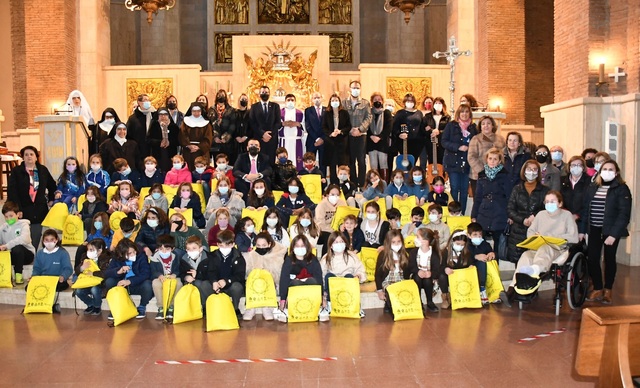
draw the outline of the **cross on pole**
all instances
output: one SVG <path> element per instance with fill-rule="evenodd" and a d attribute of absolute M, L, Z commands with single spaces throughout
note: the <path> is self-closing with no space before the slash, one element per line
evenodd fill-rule
<path fill-rule="evenodd" d="M 614 78 L 614 82 L 617 83 L 619 82 L 619 78 L 622 77 L 626 76 L 626 73 L 619 67 L 615 67 L 615 69 L 614 73 L 610 73 L 607 75 L 611 78 Z"/>
<path fill-rule="evenodd" d="M 433 54 L 433 58 L 446 58 L 450 66 L 450 111 L 453 115 L 454 110 L 455 96 L 455 63 L 458 57 L 463 56 L 471 56 L 471 50 L 460 51 L 456 43 L 456 39 L 454 35 L 449 38 L 449 50 L 445 52 L 437 51 Z"/>

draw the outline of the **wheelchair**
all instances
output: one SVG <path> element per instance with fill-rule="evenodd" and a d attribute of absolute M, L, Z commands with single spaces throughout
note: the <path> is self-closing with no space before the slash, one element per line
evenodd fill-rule
<path fill-rule="evenodd" d="M 553 261 L 549 270 L 540 274 L 540 284 L 547 280 L 553 280 L 555 287 L 554 301 L 555 311 L 555 316 L 559 315 L 561 304 L 562 292 L 565 291 L 568 303 L 571 309 L 576 309 L 582 306 L 585 301 L 588 291 L 589 281 L 586 252 L 586 245 L 582 242 L 577 244 L 573 244 L 570 248 Z M 526 295 L 519 294 L 516 286 L 516 293 L 514 298 L 519 304 L 519 308 L 523 309 L 525 304 L 529 304 L 537 297 L 538 289 Z"/>

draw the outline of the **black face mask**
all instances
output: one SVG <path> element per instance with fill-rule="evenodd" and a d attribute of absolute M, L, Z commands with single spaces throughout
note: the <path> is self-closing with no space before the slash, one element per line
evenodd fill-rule
<path fill-rule="evenodd" d="M 536 155 L 536 159 L 538 162 L 539 163 L 546 163 L 547 161 L 547 156 L 543 155 Z"/>
<path fill-rule="evenodd" d="M 260 94 L 260 96 L 261 100 L 265 102 L 269 100 L 270 94 L 268 93 L 264 93 Z"/>
<path fill-rule="evenodd" d="M 248 150 L 250 154 L 250 155 L 254 156 L 258 155 L 259 151 L 258 147 L 254 146 L 250 146 Z"/>
<path fill-rule="evenodd" d="M 223 96 L 221 96 L 216 98 L 216 103 L 222 103 L 226 104 L 227 102 L 227 98 Z"/>
<path fill-rule="evenodd" d="M 270 248 L 255 248 L 255 252 L 261 256 L 263 256 L 269 252 Z"/>
<path fill-rule="evenodd" d="M 378 101 L 375 101 L 373 104 L 374 107 L 378 109 L 381 109 L 383 106 L 382 102 Z"/>
<path fill-rule="evenodd" d="M 586 166 L 589 168 L 594 168 L 595 166 L 593 157 L 592 159 L 587 159 L 586 162 Z"/>
<path fill-rule="evenodd" d="M 175 103 L 168 103 L 167 106 L 167 108 L 172 110 L 177 108 L 177 104 Z"/>
<path fill-rule="evenodd" d="M 419 227 L 422 223 L 421 221 L 415 221 L 413 222 L 415 226 L 415 227 Z"/>
<path fill-rule="evenodd" d="M 240 106 L 245 107 L 247 107 L 248 103 L 248 101 L 243 99 L 244 100 L 240 100 Z"/>
<path fill-rule="evenodd" d="M 181 220 L 176 220 L 178 221 L 173 221 L 173 223 L 177 226 L 177 230 L 181 229 L 183 225 L 183 221 Z"/>

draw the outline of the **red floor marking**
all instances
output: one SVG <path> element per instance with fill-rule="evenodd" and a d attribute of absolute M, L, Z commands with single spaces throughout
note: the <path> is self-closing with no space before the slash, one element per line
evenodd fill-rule
<path fill-rule="evenodd" d="M 266 359 L 239 359 L 217 360 L 172 360 L 156 361 L 155 365 L 169 365 L 212 364 L 246 363 L 268 363 L 291 362 L 316 361 L 336 361 L 338 357 L 325 357 L 321 358 L 317 357 L 310 357 L 308 358 L 288 358 Z"/>
<path fill-rule="evenodd" d="M 561 328 L 561 329 L 535 335 L 533 337 L 529 337 L 523 338 L 518 340 L 518 343 L 524 343 L 548 337 L 552 335 L 559 334 L 566 332 L 567 328 Z"/>

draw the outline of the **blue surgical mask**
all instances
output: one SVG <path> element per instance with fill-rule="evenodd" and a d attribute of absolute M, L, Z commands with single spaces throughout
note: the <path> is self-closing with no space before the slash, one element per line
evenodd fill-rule
<path fill-rule="evenodd" d="M 454 251 L 459 253 L 463 251 L 464 247 L 464 245 L 454 244 L 452 244 L 453 249 Z"/>
<path fill-rule="evenodd" d="M 218 189 L 219 193 L 224 195 L 228 193 L 229 189 L 229 187 L 228 186 L 220 187 L 219 185 Z"/>
<path fill-rule="evenodd" d="M 416 183 L 421 183 L 423 179 L 422 175 L 415 175 L 417 176 L 413 176 L 413 181 Z"/>
<path fill-rule="evenodd" d="M 293 194 L 297 194 L 299 191 L 299 187 L 297 186 L 288 186 L 288 189 L 289 193 Z"/>
<path fill-rule="evenodd" d="M 557 210 L 558 210 L 558 204 L 556 203 L 546 203 L 545 206 L 545 208 L 548 212 L 553 213 Z"/>
<path fill-rule="evenodd" d="M 481 237 L 474 237 L 476 238 L 471 238 L 471 241 L 473 245 L 478 246 L 485 240 Z"/>
<path fill-rule="evenodd" d="M 280 164 L 286 164 L 288 160 L 288 158 L 286 157 L 280 157 L 278 160 Z"/>
<path fill-rule="evenodd" d="M 97 230 L 101 230 L 103 227 L 103 223 L 100 221 L 95 221 L 94 224 L 95 229 Z"/>
<path fill-rule="evenodd" d="M 129 233 L 123 232 L 123 234 L 124 238 L 128 238 L 127 239 L 131 237 L 132 233 L 133 232 L 127 232 Z"/>
<path fill-rule="evenodd" d="M 151 102 L 149 101 L 144 101 L 143 104 L 143 109 L 147 110 L 151 108 Z"/>
<path fill-rule="evenodd" d="M 561 161 L 563 156 L 563 153 L 559 151 L 555 151 L 551 152 L 551 157 L 553 161 Z"/>
<path fill-rule="evenodd" d="M 130 167 L 127 167 L 121 174 L 125 176 L 128 176 L 132 171 Z"/>
<path fill-rule="evenodd" d="M 195 170 L 198 174 L 203 174 L 205 170 L 205 168 L 203 167 L 196 167 Z"/>
<path fill-rule="evenodd" d="M 300 224 L 301 226 L 306 228 L 310 226 L 311 224 L 311 220 L 309 219 L 300 219 Z"/>
<path fill-rule="evenodd" d="M 173 168 L 177 170 L 180 170 L 182 167 L 183 166 L 182 163 L 173 163 Z"/>
<path fill-rule="evenodd" d="M 162 194 L 157 192 L 153 192 L 155 193 L 152 193 L 152 197 L 154 200 L 158 200 L 160 199 Z"/>

